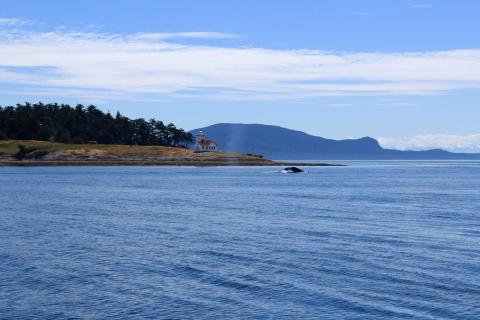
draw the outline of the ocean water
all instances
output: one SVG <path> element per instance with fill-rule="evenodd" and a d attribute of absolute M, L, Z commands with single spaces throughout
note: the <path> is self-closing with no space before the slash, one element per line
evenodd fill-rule
<path fill-rule="evenodd" d="M 108 167 L 0 168 L 0 319 L 399 319 L 480 319 L 480 162 L 386 162 L 349 162 L 350 167 L 327 167 L 309 168 L 308 174 L 281 174 L 274 172 L 280 168 L 253 167 L 212 168 L 152 167 Z"/>

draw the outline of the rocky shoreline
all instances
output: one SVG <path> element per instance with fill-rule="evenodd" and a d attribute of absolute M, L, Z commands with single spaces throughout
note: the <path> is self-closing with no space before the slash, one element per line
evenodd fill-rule
<path fill-rule="evenodd" d="M 190 149 L 155 146 L 94 145 L 85 145 L 63 144 L 35 141 L 2 141 L 0 145 L 0 166 L 339 166 L 338 164 L 318 163 L 307 163 L 276 161 L 265 159 L 260 155 L 225 152 L 195 152 Z M 20 160 L 18 155 L 19 145 L 23 146 L 25 151 Z"/>
<path fill-rule="evenodd" d="M 221 166 L 345 166 L 340 164 L 318 163 L 281 162 L 270 161 L 260 162 L 244 162 L 246 161 L 236 162 L 210 161 L 97 161 L 93 160 L 81 161 L 70 160 L 66 161 L 43 161 L 33 160 L 19 161 L 15 160 L 13 161 L 0 161 L 0 167 L 12 166 L 21 167 L 48 166 L 193 166 L 198 167 Z"/>

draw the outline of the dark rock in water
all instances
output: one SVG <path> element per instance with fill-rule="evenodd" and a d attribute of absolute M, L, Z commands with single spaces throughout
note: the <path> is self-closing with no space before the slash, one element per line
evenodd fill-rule
<path fill-rule="evenodd" d="M 289 173 L 299 173 L 304 172 L 303 170 L 296 167 L 288 167 L 282 170 Z"/>

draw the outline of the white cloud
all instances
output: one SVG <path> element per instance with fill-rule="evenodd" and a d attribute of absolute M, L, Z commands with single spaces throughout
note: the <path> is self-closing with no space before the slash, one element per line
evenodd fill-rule
<path fill-rule="evenodd" d="M 196 98 L 200 97 L 216 99 L 245 100 L 305 99 L 322 96 L 381 95 L 403 95 L 436 94 L 454 89 L 480 88 L 480 49 L 425 52 L 388 53 L 340 53 L 310 50 L 275 50 L 249 47 L 237 48 L 208 45 L 187 45 L 172 42 L 174 38 L 229 39 L 237 35 L 207 32 L 161 33 L 143 33 L 131 35 L 108 34 L 91 32 L 70 32 L 66 31 L 44 32 L 14 28 L 2 28 L 0 32 L 0 83 L 21 84 L 25 87 L 49 88 L 53 92 L 69 91 L 84 94 L 86 99 L 94 92 L 96 96 L 112 93 L 111 100 L 119 96 L 123 99 Z"/>
<path fill-rule="evenodd" d="M 329 106 L 338 107 L 349 107 L 356 106 L 356 104 L 350 103 L 333 103 L 329 104 Z"/>
<path fill-rule="evenodd" d="M 13 18 L 0 18 L 0 27 L 5 26 L 14 26 L 23 25 L 27 23 L 27 21 L 19 19 Z"/>
<path fill-rule="evenodd" d="M 464 135 L 442 134 L 433 134 L 419 135 L 409 138 L 379 138 L 378 140 L 382 147 L 403 150 L 421 150 L 439 148 L 451 151 L 462 152 L 480 152 L 480 133 L 475 134 Z"/>

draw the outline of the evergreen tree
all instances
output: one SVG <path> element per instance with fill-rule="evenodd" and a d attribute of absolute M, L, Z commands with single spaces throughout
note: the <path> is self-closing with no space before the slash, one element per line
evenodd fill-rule
<path fill-rule="evenodd" d="M 193 136 L 171 123 L 167 125 L 160 121 L 154 119 L 146 120 L 142 118 L 138 119 L 130 119 L 117 112 L 114 118 L 109 112 L 105 113 L 92 104 L 86 107 L 80 104 L 74 107 L 64 104 L 60 105 L 56 103 L 45 104 L 41 103 L 31 104 L 27 102 L 23 104 L 18 104 L 14 107 L 10 106 L 0 107 L 0 139 L 53 141 L 65 143 L 88 143 L 117 144 L 153 145 L 183 147 L 193 142 Z"/>

